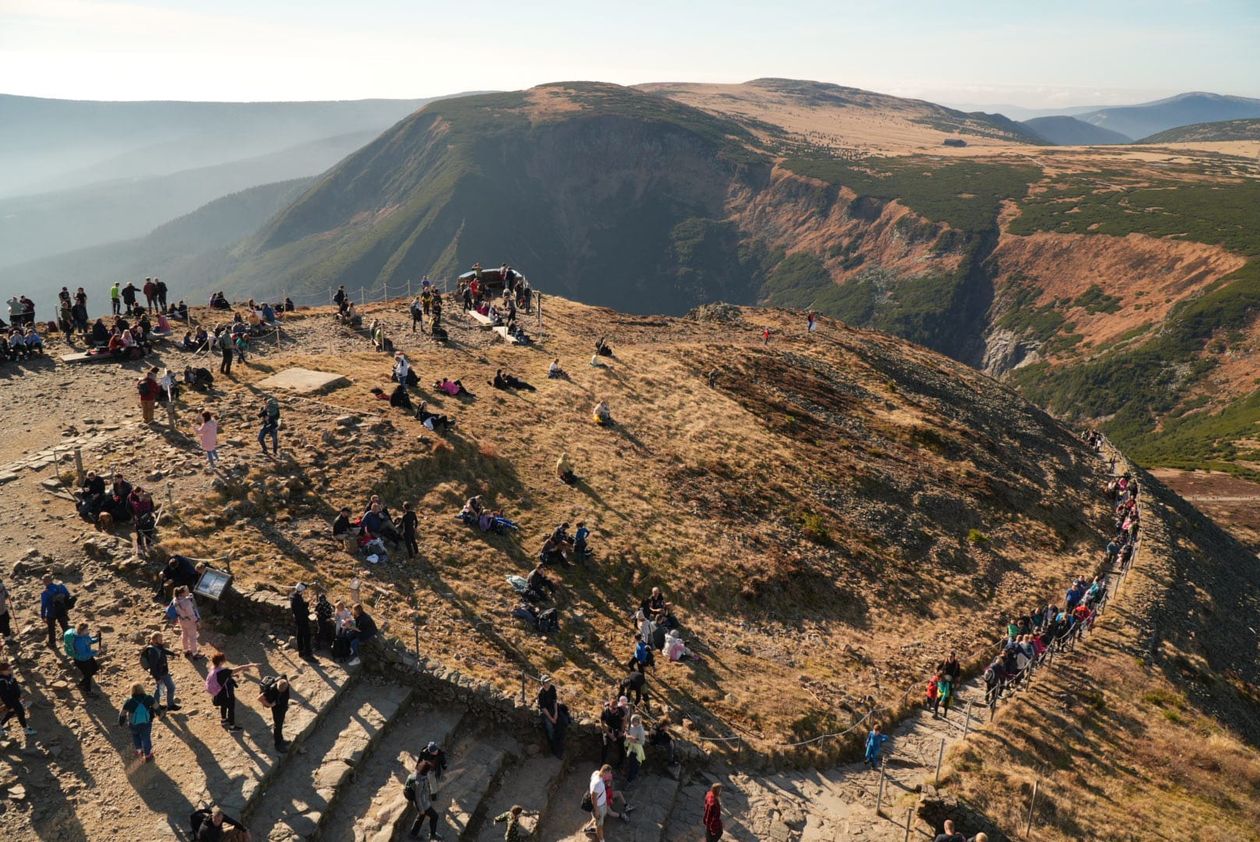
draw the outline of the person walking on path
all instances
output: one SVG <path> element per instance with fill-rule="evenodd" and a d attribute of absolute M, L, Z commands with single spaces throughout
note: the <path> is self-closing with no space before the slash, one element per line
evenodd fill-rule
<path fill-rule="evenodd" d="M 119 282 L 115 282 L 110 288 L 109 293 L 111 302 L 112 314 L 116 316 L 120 315 L 121 311 L 121 290 Z"/>
<path fill-rule="evenodd" d="M 40 617 L 47 623 L 48 637 L 48 644 L 51 649 L 57 646 L 56 627 L 59 623 L 63 633 L 69 629 L 69 611 L 72 606 L 74 599 L 63 583 L 55 582 L 51 574 L 45 574 L 42 579 L 45 587 L 41 595 Z"/>
<path fill-rule="evenodd" d="M 132 686 L 132 695 L 123 705 L 118 718 L 119 725 L 128 725 L 137 757 L 143 757 L 145 762 L 151 762 L 153 758 L 152 739 L 152 722 L 161 713 L 153 696 L 147 695 L 143 684 L 137 683 Z"/>
<path fill-rule="evenodd" d="M 703 823 L 705 830 L 706 842 L 717 842 L 723 837 L 723 828 L 720 798 L 722 783 L 714 782 L 705 796 L 703 818 Z"/>
<path fill-rule="evenodd" d="M 139 381 L 137 385 L 142 413 L 142 419 L 145 424 L 151 424 L 154 419 L 155 405 L 161 390 L 156 378 L 158 371 L 157 367 L 151 367 Z"/>
<path fill-rule="evenodd" d="M 603 842 L 606 819 L 610 815 L 615 818 L 621 815 L 612 809 L 608 791 L 608 781 L 612 776 L 612 766 L 605 764 L 591 775 L 588 792 L 592 816 L 591 822 L 597 842 Z"/>
<path fill-rule="evenodd" d="M 304 595 L 307 587 L 304 583 L 298 583 L 293 589 L 290 599 L 290 607 L 295 621 L 295 636 L 299 657 L 308 660 L 313 659 L 312 642 L 312 629 L 310 620 L 309 607 Z"/>
<path fill-rule="evenodd" d="M 513 805 L 510 809 L 494 818 L 494 824 L 505 823 L 504 842 L 523 842 L 526 837 L 520 827 L 521 817 L 525 810 L 519 805 Z"/>
<path fill-rule="evenodd" d="M 284 753 L 289 747 L 289 743 L 283 738 L 283 727 L 290 701 L 290 684 L 285 674 L 278 677 L 269 677 L 262 682 L 262 689 L 257 700 L 265 707 L 271 711 L 273 722 L 273 730 L 274 746 L 277 751 Z"/>
<path fill-rule="evenodd" d="M 256 663 L 249 663 L 233 668 L 226 666 L 226 655 L 217 652 L 212 659 L 212 665 L 205 682 L 206 691 L 211 694 L 213 703 L 219 711 L 221 725 L 227 730 L 234 732 L 242 730 L 235 722 L 236 697 L 235 692 L 237 685 L 235 675 L 250 669 L 257 669 L 260 665 Z"/>
<path fill-rule="evenodd" d="M 176 590 L 173 602 L 174 614 L 174 622 L 178 625 L 181 635 L 181 644 L 185 658 L 191 660 L 199 657 L 199 628 L 200 616 L 196 603 L 187 586 L 181 586 Z"/>
<path fill-rule="evenodd" d="M 432 764 L 426 760 L 418 760 L 413 773 L 409 775 L 404 784 L 404 791 L 417 811 L 417 816 L 412 825 L 409 834 L 411 838 L 419 838 L 425 817 L 429 818 L 429 840 L 438 840 L 442 838 L 437 832 L 438 815 L 433 805 L 433 797 L 428 776 L 432 770 Z"/>
<path fill-rule="evenodd" d="M 174 433 L 177 425 L 177 418 L 175 406 L 177 394 L 175 376 L 169 368 L 164 370 L 158 381 L 160 392 L 165 394 L 165 400 L 163 404 L 167 419 L 169 432 Z"/>
<path fill-rule="evenodd" d="M 217 339 L 217 344 L 221 354 L 220 374 L 221 373 L 230 377 L 234 348 L 233 340 L 230 331 L 224 329 Z"/>
<path fill-rule="evenodd" d="M 953 679 L 947 674 L 943 672 L 937 675 L 937 691 L 938 703 L 943 709 L 943 717 L 948 719 L 948 712 L 953 696 Z M 934 708 L 934 718 L 936 718 L 936 711 Z"/>
<path fill-rule="evenodd" d="M 156 704 L 160 706 L 162 691 L 165 687 L 167 700 L 166 709 L 172 711 L 179 710 L 180 706 L 176 699 L 176 689 L 169 667 L 169 658 L 175 657 L 176 653 L 165 647 L 162 632 L 156 632 L 151 635 L 149 645 L 143 649 L 140 656 L 142 665 L 155 681 L 155 687 L 153 695 Z"/>
<path fill-rule="evenodd" d="M 812 335 L 816 331 L 817 325 L 817 316 L 815 311 L 810 310 L 807 315 L 807 333 Z"/>
<path fill-rule="evenodd" d="M 206 456 L 208 466 L 206 471 L 211 473 L 216 469 L 218 461 L 217 442 L 219 427 L 218 422 L 210 411 L 203 411 L 201 424 L 194 429 L 202 450 Z"/>
<path fill-rule="evenodd" d="M 278 456 L 278 436 L 280 413 L 280 407 L 275 398 L 268 398 L 259 414 L 261 425 L 258 435 L 258 441 L 264 455 L 267 455 L 266 437 L 270 437 L 272 442 L 272 456 Z"/>
<path fill-rule="evenodd" d="M 401 519 L 402 537 L 409 559 L 414 559 L 418 554 L 417 531 L 418 519 L 410 502 L 405 502 L 403 506 L 403 514 Z"/>
<path fill-rule="evenodd" d="M 762 335 L 763 345 L 768 345 L 769 340 L 771 336 L 771 331 L 769 327 L 764 327 Z"/>
<path fill-rule="evenodd" d="M 882 747 L 889 739 L 887 735 L 883 734 L 881 726 L 876 724 L 869 733 L 865 745 L 864 766 L 868 766 L 873 770 L 878 768 Z"/>
<path fill-rule="evenodd" d="M 15 717 L 28 736 L 36 734 L 35 729 L 29 726 L 26 716 L 26 707 L 22 698 L 23 694 L 21 686 L 13 674 L 12 667 L 8 662 L 0 662 L 0 703 L 4 708 L 3 715 L 0 719 L 0 731 L 7 731 L 8 720 Z"/>
<path fill-rule="evenodd" d="M 411 325 L 411 331 L 415 333 L 418 325 L 423 333 L 423 311 L 420 296 L 416 296 L 411 303 L 409 309 L 410 315 L 412 320 Z"/>
<path fill-rule="evenodd" d="M 81 621 L 75 629 L 67 629 L 62 637 L 65 653 L 72 660 L 83 677 L 79 684 L 87 696 L 93 696 L 92 677 L 100 669 L 95 657 L 96 653 L 92 646 L 101 644 L 100 634 L 94 637 L 90 633 L 88 623 Z"/>
<path fill-rule="evenodd" d="M 10 594 L 5 585 L 0 581 L 0 638 L 3 638 L 0 645 L 6 645 L 12 636 L 11 624 L 12 626 L 12 618 L 10 606 Z"/>

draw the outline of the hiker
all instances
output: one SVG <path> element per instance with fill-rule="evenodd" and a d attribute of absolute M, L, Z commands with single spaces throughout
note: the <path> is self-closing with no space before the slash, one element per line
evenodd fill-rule
<path fill-rule="evenodd" d="M 244 842 L 249 842 L 251 837 L 248 831 L 240 821 L 227 815 L 216 805 L 212 810 L 201 809 L 193 813 L 193 823 L 196 828 L 194 838 L 195 842 L 222 842 L 226 837 L 226 828 L 232 828 L 243 834 Z"/>
<path fill-rule="evenodd" d="M 157 382 L 159 387 L 158 402 L 162 403 L 166 413 L 169 431 L 173 434 L 177 425 L 177 416 L 175 407 L 178 394 L 178 387 L 174 373 L 168 368 L 163 370 Z"/>
<path fill-rule="evenodd" d="M 36 735 L 36 730 L 29 725 L 26 716 L 26 704 L 23 699 L 22 687 L 14 675 L 12 665 L 7 662 L 0 662 L 0 705 L 4 705 L 4 712 L 0 720 L 0 732 L 6 732 L 9 719 L 16 718 L 27 736 Z"/>
<path fill-rule="evenodd" d="M 278 436 L 280 412 L 278 401 L 272 397 L 268 397 L 259 412 L 261 424 L 257 438 L 264 455 L 268 454 L 265 438 L 270 437 L 272 442 L 272 456 L 278 456 Z"/>
<path fill-rule="evenodd" d="M 569 461 L 567 451 L 563 451 L 557 461 L 555 469 L 557 477 L 562 482 L 568 485 L 574 484 L 577 478 Z"/>
<path fill-rule="evenodd" d="M 723 835 L 723 828 L 720 798 L 722 787 L 721 782 L 714 782 L 705 796 L 702 820 L 706 836 L 706 842 L 719 842 Z"/>
<path fill-rule="evenodd" d="M 120 315 L 120 307 L 121 291 L 119 282 L 115 282 L 109 289 L 109 293 L 111 304 L 112 314 L 116 316 Z"/>
<path fill-rule="evenodd" d="M 280 675 L 279 677 L 269 676 L 263 679 L 257 701 L 271 711 L 273 722 L 273 736 L 275 749 L 279 752 L 286 752 L 290 744 L 283 738 L 283 727 L 290 700 L 290 685 L 287 675 Z"/>
<path fill-rule="evenodd" d="M 948 658 L 941 664 L 940 669 L 943 674 L 950 678 L 952 684 L 956 687 L 959 683 L 961 678 L 961 666 L 955 652 L 951 651 Z"/>
<path fill-rule="evenodd" d="M 246 352 L 248 349 L 248 338 L 245 332 L 241 331 L 236 333 L 233 337 L 232 344 L 235 355 L 236 361 L 242 364 L 246 364 Z"/>
<path fill-rule="evenodd" d="M 155 367 L 151 367 L 146 373 L 144 377 L 139 380 L 137 385 L 142 413 L 142 422 L 150 425 L 154 419 L 154 409 L 160 390 L 156 377 L 159 370 Z"/>
<path fill-rule="evenodd" d="M 216 343 L 221 353 L 220 373 L 225 375 L 230 376 L 234 349 L 233 341 L 230 331 L 223 330 L 217 334 Z"/>
<path fill-rule="evenodd" d="M 95 658 L 96 652 L 92 647 L 101 643 L 99 632 L 94 638 L 90 633 L 88 623 L 80 622 L 76 628 L 66 630 L 63 636 L 63 644 L 65 652 L 82 675 L 79 685 L 87 696 L 95 695 L 92 686 L 92 677 L 99 669 L 99 664 Z"/>
<path fill-rule="evenodd" d="M 348 301 L 348 297 L 344 285 L 339 285 L 338 289 L 333 297 L 333 301 L 338 307 L 339 311 L 344 311 Z"/>
<path fill-rule="evenodd" d="M 647 738 L 647 744 L 654 747 L 665 746 L 668 766 L 672 767 L 679 765 L 676 755 L 673 736 L 670 731 L 670 721 L 667 715 L 657 720 Z"/>
<path fill-rule="evenodd" d="M 624 736 L 625 718 L 627 713 L 628 703 L 624 696 L 619 698 L 615 696 L 610 698 L 600 716 L 601 740 L 601 763 L 605 762 L 610 751 L 617 762 L 621 763 L 621 758 L 624 754 Z"/>
<path fill-rule="evenodd" d="M 404 785 L 404 791 L 408 801 L 414 805 L 418 814 L 412 825 L 409 834 L 411 838 L 419 838 L 425 818 L 429 819 L 429 840 L 438 840 L 442 838 L 437 832 L 438 815 L 433 805 L 433 796 L 428 775 L 432 770 L 432 764 L 425 760 L 418 760 L 414 772 L 408 776 Z"/>
<path fill-rule="evenodd" d="M 143 684 L 137 683 L 132 685 L 131 697 L 124 703 L 118 717 L 118 725 L 128 725 L 137 757 L 142 757 L 146 763 L 153 761 L 153 754 L 151 734 L 153 719 L 161 715 L 154 697 L 147 694 Z"/>
<path fill-rule="evenodd" d="M 446 377 L 439 381 L 435 381 L 433 388 L 446 394 L 453 397 L 463 394 L 470 396 L 474 396 L 463 385 L 459 379 L 453 381 Z"/>
<path fill-rule="evenodd" d="M 307 586 L 299 582 L 293 589 L 290 599 L 290 606 L 294 619 L 296 644 L 299 656 L 303 659 L 308 661 L 314 659 L 312 648 L 312 631 L 309 613 L 309 608 L 304 596 Z"/>
<path fill-rule="evenodd" d="M 523 598 L 532 602 L 543 602 L 557 593 L 557 586 L 544 574 L 542 564 L 538 564 L 531 572 L 526 580 L 526 586 L 522 594 Z"/>
<path fill-rule="evenodd" d="M 499 369 L 490 383 L 495 389 L 506 390 L 518 389 L 530 391 L 536 391 L 535 387 L 520 379 Z"/>
<path fill-rule="evenodd" d="M 416 375 L 410 362 L 406 356 L 401 350 L 395 353 L 395 361 L 393 371 L 393 376 L 396 382 L 404 386 L 418 386 L 418 376 Z"/>
<path fill-rule="evenodd" d="M 590 802 L 592 817 L 591 822 L 597 842 L 604 842 L 604 828 L 607 816 L 621 817 L 611 806 L 608 794 L 608 783 L 612 776 L 612 768 L 607 764 L 603 764 L 600 769 L 592 773 L 588 789 L 588 799 L 583 799 Z"/>
<path fill-rule="evenodd" d="M 938 682 L 940 678 L 940 673 L 938 672 L 932 675 L 927 684 L 925 692 L 925 708 L 931 710 L 934 719 L 938 718 L 939 697 L 938 686 Z"/>
<path fill-rule="evenodd" d="M 221 724 L 227 731 L 236 732 L 243 730 L 235 722 L 236 700 L 235 691 L 237 687 L 236 675 L 251 669 L 257 669 L 260 665 L 256 663 L 248 663 L 232 668 L 226 665 L 226 654 L 216 653 L 211 660 L 212 666 L 205 679 L 205 689 L 212 697 L 212 702 L 219 711 Z"/>
<path fill-rule="evenodd" d="M 176 587 L 173 605 L 175 609 L 173 620 L 180 628 L 181 636 L 181 641 L 184 657 L 189 660 L 202 657 L 199 653 L 199 642 L 198 637 L 200 617 L 198 608 L 188 586 L 184 585 Z"/>
<path fill-rule="evenodd" d="M 139 289 L 134 283 L 129 281 L 127 285 L 121 289 L 121 294 L 123 303 L 128 314 L 132 314 L 136 308 L 136 299 Z"/>
<path fill-rule="evenodd" d="M 641 669 L 654 668 L 655 664 L 654 654 L 649 641 L 644 639 L 641 633 L 634 634 L 635 646 L 633 657 L 633 661 L 638 664 Z"/>
<path fill-rule="evenodd" d="M 418 759 L 429 762 L 431 764 L 433 779 L 440 782 L 443 773 L 447 767 L 447 759 L 445 753 L 438 745 L 435 741 L 430 741 L 426 746 L 418 755 Z M 437 787 L 433 786 L 433 791 L 436 792 Z"/>
<path fill-rule="evenodd" d="M 146 278 L 142 288 L 143 294 L 146 300 L 146 312 L 153 312 L 155 308 L 156 298 L 156 286 L 152 278 Z"/>
<path fill-rule="evenodd" d="M 817 316 L 815 311 L 810 310 L 807 315 L 807 333 L 812 335 L 815 331 L 817 326 Z"/>
<path fill-rule="evenodd" d="M 57 644 L 56 627 L 59 624 L 63 632 L 69 631 L 69 612 L 76 600 L 62 582 L 54 582 L 52 574 L 45 574 L 42 580 L 45 587 L 40 598 L 40 616 L 47 624 L 49 648 L 55 648 Z"/>
<path fill-rule="evenodd" d="M 418 519 L 410 502 L 404 502 L 403 507 L 403 515 L 401 519 L 402 537 L 409 559 L 415 558 L 418 554 L 418 546 L 416 534 Z"/>
<path fill-rule="evenodd" d="M 418 325 L 423 333 L 423 320 L 424 312 L 427 307 L 427 301 L 428 291 L 426 290 L 424 294 L 426 298 L 426 302 L 422 304 L 420 296 L 414 297 L 409 307 L 409 311 L 411 318 L 411 331 L 415 333 Z"/>
<path fill-rule="evenodd" d="M 217 442 L 219 427 L 217 420 L 209 410 L 201 412 L 201 424 L 196 427 L 194 431 L 207 460 L 207 473 L 213 473 L 217 466 L 218 461 Z"/>
<path fill-rule="evenodd" d="M 356 632 L 350 640 L 351 659 L 347 665 L 356 666 L 361 663 L 360 654 L 361 645 L 373 639 L 377 633 L 377 627 L 374 620 L 365 612 L 361 603 L 355 603 L 352 609 L 353 621 Z"/>
<path fill-rule="evenodd" d="M 883 745 L 889 740 L 888 736 L 882 733 L 882 729 L 879 724 L 875 724 L 869 733 L 865 743 L 865 750 L 863 764 L 874 770 L 879 767 L 880 755 Z"/>
<path fill-rule="evenodd" d="M 165 687 L 167 700 L 166 709 L 172 711 L 180 710 L 181 706 L 176 699 L 176 688 L 169 667 L 169 659 L 177 654 L 165 647 L 162 632 L 154 632 L 150 637 L 149 645 L 140 651 L 140 660 L 143 667 L 155 681 L 153 697 L 155 706 L 160 707 L 162 691 Z"/>
<path fill-rule="evenodd" d="M 584 521 L 579 521 L 573 537 L 573 548 L 575 557 L 580 558 L 589 554 L 588 541 L 590 533 L 590 529 L 586 526 Z"/>
<path fill-rule="evenodd" d="M 368 509 L 360 518 L 360 526 L 371 537 L 383 537 L 396 546 L 401 542 L 401 537 L 393 526 L 379 499 L 373 498 Z"/>
<path fill-rule="evenodd" d="M 614 357 L 612 346 L 607 342 L 605 337 L 602 337 L 597 340 L 594 347 L 596 356 Z"/>
<path fill-rule="evenodd" d="M 634 697 L 634 704 L 637 706 L 641 705 L 646 711 L 649 707 L 648 692 L 646 686 L 646 677 L 643 666 L 636 660 L 625 679 L 621 682 L 619 691 L 623 698 L 628 698 L 632 693 Z"/>
<path fill-rule="evenodd" d="M 768 345 L 769 340 L 771 336 L 771 331 L 769 327 L 764 327 L 762 335 L 763 345 Z"/>
<path fill-rule="evenodd" d="M 540 717 L 552 754 L 559 759 L 563 756 L 563 741 L 565 725 L 562 721 L 561 706 L 558 700 L 558 690 L 553 682 L 547 681 L 539 691 L 537 698 L 537 706 L 540 713 Z"/>
<path fill-rule="evenodd" d="M 947 819 L 943 823 L 943 831 L 934 838 L 933 842 L 966 842 L 966 838 L 963 834 L 955 832 L 954 821 Z"/>
<path fill-rule="evenodd" d="M 547 375 L 549 379 L 565 379 L 568 375 L 560 366 L 558 357 L 549 364 Z"/>
<path fill-rule="evenodd" d="M 513 805 L 510 809 L 494 818 L 494 824 L 506 822 L 504 837 L 504 842 L 521 842 L 525 839 L 520 828 L 520 824 L 523 808 L 519 805 Z"/>
<path fill-rule="evenodd" d="M 613 422 L 611 416 L 611 412 L 607 402 L 600 400 L 594 407 L 592 411 L 592 418 L 593 422 L 600 426 L 611 426 Z"/>
<path fill-rule="evenodd" d="M 0 638 L 3 638 L 1 645 L 7 644 L 12 636 L 12 631 L 11 627 L 12 619 L 11 611 L 9 606 L 10 594 L 6 586 L 0 581 Z"/>
<path fill-rule="evenodd" d="M 948 712 L 953 696 L 953 682 L 950 676 L 941 672 L 937 677 L 937 693 L 938 703 L 943 709 L 943 717 L 948 719 Z M 934 706 L 933 714 L 936 719 L 936 710 Z"/>

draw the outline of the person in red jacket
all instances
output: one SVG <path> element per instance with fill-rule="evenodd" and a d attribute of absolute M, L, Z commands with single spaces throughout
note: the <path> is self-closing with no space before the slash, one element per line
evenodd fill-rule
<path fill-rule="evenodd" d="M 722 783 L 714 783 L 706 795 L 704 808 L 703 819 L 706 835 L 706 842 L 718 842 L 723 836 L 723 827 L 721 813 L 720 795 L 722 787 Z"/>
<path fill-rule="evenodd" d="M 143 422 L 150 425 L 154 420 L 154 410 L 161 388 L 156 379 L 158 371 L 157 367 L 152 367 L 138 383 L 139 398 L 142 410 Z"/>

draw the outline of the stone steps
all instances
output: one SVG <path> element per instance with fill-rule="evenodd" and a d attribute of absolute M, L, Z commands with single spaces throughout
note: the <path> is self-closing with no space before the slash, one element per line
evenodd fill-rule
<path fill-rule="evenodd" d="M 626 790 L 620 774 L 616 777 L 615 784 L 625 795 L 632 809 L 629 823 L 610 818 L 605 830 L 606 838 L 618 842 L 662 842 L 666 837 L 670 814 L 674 811 L 681 783 L 672 773 L 657 767 L 654 761 L 650 761 L 648 767 L 640 772 L 638 779 Z M 593 762 L 574 762 L 560 781 L 553 805 L 543 817 L 539 838 L 551 842 L 589 842 L 593 837 L 583 831 L 591 816 L 580 808 L 580 802 L 589 785 L 590 777 L 600 764 Z M 697 838 L 693 830 L 690 838 Z"/>
<path fill-rule="evenodd" d="M 493 823 L 494 817 L 507 811 L 515 804 L 521 805 L 527 813 L 538 813 L 537 817 L 529 816 L 522 821 L 522 831 L 533 832 L 541 817 L 548 813 L 558 789 L 565 766 L 564 761 L 548 754 L 522 760 L 505 770 L 499 785 L 487 799 L 486 808 L 474 835 L 468 837 L 479 842 L 502 842 L 505 827 Z"/>
<path fill-rule="evenodd" d="M 354 770 L 368 755 L 373 745 L 398 716 L 413 692 L 410 688 L 389 684 L 379 685 L 363 678 L 340 696 L 315 730 L 300 746 L 294 746 L 287 761 L 255 803 L 250 804 L 243 817 L 258 839 L 281 840 L 308 839 L 316 836 L 332 805 Z"/>
<path fill-rule="evenodd" d="M 465 734 L 447 749 L 449 765 L 436 800 L 439 811 L 439 831 L 447 840 L 472 838 L 471 834 L 487 809 L 488 797 L 494 790 L 507 763 L 521 751 L 519 745 L 505 734 L 490 727 L 477 727 Z M 409 814 L 397 827 L 399 834 L 396 838 L 403 839 L 413 817 Z"/>
<path fill-rule="evenodd" d="M 325 659 L 314 665 L 302 662 L 292 651 L 266 647 L 260 640 L 241 638 L 227 638 L 222 646 L 233 654 L 233 663 L 259 662 L 262 669 L 239 681 L 236 719 L 243 731 L 226 733 L 219 724 L 219 716 L 203 686 L 204 662 L 198 665 L 196 673 L 184 659 L 176 659 L 171 665 L 183 709 L 160 718 L 154 728 L 154 743 L 159 766 L 179 766 L 204 770 L 204 787 L 189 796 L 198 803 L 216 803 L 231 815 L 243 815 L 284 767 L 288 759 L 274 751 L 270 715 L 255 702 L 260 687 L 253 678 L 287 673 L 291 683 L 291 703 L 286 725 L 286 737 L 297 746 L 318 729 L 323 717 L 341 695 L 352 687 L 355 679 L 337 665 Z"/>
<path fill-rule="evenodd" d="M 400 714 L 397 724 L 385 734 L 366 761 L 355 770 L 353 782 L 338 799 L 327 821 L 321 826 L 319 838 L 339 842 L 388 842 L 393 836 L 395 826 L 407 806 L 402 791 L 404 780 L 414 768 L 414 757 L 431 740 L 448 747 L 464 714 L 462 709 L 432 707 L 414 703 Z"/>

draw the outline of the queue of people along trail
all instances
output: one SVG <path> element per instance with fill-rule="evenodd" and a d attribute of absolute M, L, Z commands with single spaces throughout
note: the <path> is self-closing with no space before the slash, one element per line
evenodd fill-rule
<path fill-rule="evenodd" d="M 169 630 L 150 634 L 136 655 L 147 680 L 111 690 L 138 762 L 154 762 L 161 747 L 155 743 L 154 723 L 181 709 L 180 694 L 192 683 L 209 698 L 223 730 L 237 734 L 237 691 L 256 684 L 242 699 L 268 712 L 274 750 L 281 754 L 291 749 L 283 731 L 292 691 L 288 675 L 267 673 L 259 663 L 234 663 L 228 653 L 205 648 L 200 639 L 202 614 L 210 602 L 196 590 L 208 566 L 202 561 L 175 554 L 160 562 L 152 559 L 155 608 Z M 687 643 L 675 608 L 661 586 L 651 586 L 629 608 L 621 677 L 598 702 L 599 755 L 580 805 L 590 815 L 586 834 L 603 841 L 611 820 L 632 821 L 634 786 L 647 769 L 674 770 L 679 764 L 671 717 L 651 696 L 649 677 L 664 666 L 698 658 Z M 273 329 L 294 307 L 292 301 L 246 305 L 244 315 L 219 292 L 210 298 L 209 312 L 225 314 L 218 325 L 197 324 L 184 302 L 168 303 L 166 283 L 147 278 L 142 286 L 113 284 L 109 290 L 112 324 L 89 318 L 85 290 L 60 290 L 58 328 L 67 339 L 124 361 L 144 357 L 157 337 L 171 336 L 173 321 L 188 327 L 178 349 L 191 355 L 220 351 L 219 373 L 230 378 L 232 362 L 246 359 L 249 337 Z M 1011 617 L 1004 640 L 984 673 L 986 704 L 995 704 L 1044 661 L 1046 653 L 1068 644 L 1090 627 L 1108 590 L 1105 575 L 1073 579 L 1062 603 L 1032 607 Z M 325 656 L 358 668 L 369 656 L 379 628 L 355 590 L 345 599 L 318 584 L 294 583 L 288 592 L 297 655 L 312 663 Z M 476 265 L 445 295 L 426 278 L 408 309 L 411 325 L 437 343 L 449 339 L 442 320 L 444 295 L 466 312 L 475 312 L 506 328 L 520 342 L 531 342 L 520 319 L 537 305 L 536 294 L 520 274 L 506 265 L 490 275 Z M 591 527 L 579 521 L 557 523 L 539 544 L 536 563 L 527 576 L 506 576 L 503 611 L 543 637 L 560 632 L 563 571 L 592 563 Z M 368 563 L 418 558 L 419 503 L 388 501 L 374 495 L 362 507 L 342 507 L 331 526 L 332 535 Z M 159 512 L 149 491 L 120 474 L 89 471 L 75 494 L 77 515 L 105 533 L 131 528 L 137 557 L 149 560 L 157 540 Z M 61 652 L 86 698 L 98 695 L 94 680 L 106 642 L 76 609 L 78 593 L 47 572 L 37 607 L 51 647 Z M 409 835 L 440 839 L 440 784 L 450 759 L 436 740 L 417 747 L 403 791 L 415 814 Z M 450 432 L 457 420 L 410 399 L 420 380 L 415 367 L 377 321 L 369 332 L 376 349 L 393 351 L 392 391 L 373 391 L 435 433 Z M 189 364 L 181 381 L 168 369 L 146 368 L 136 384 L 144 423 L 155 424 L 155 405 L 163 404 L 170 429 L 181 426 L 176 408 L 182 388 L 207 391 L 215 379 L 207 369 Z M 1115 537 L 1106 546 L 1106 564 L 1129 565 L 1139 530 L 1138 482 L 1125 473 L 1105 489 L 1115 504 Z M 534 698 L 542 734 L 551 753 L 562 758 L 572 715 L 556 684 L 543 677 Z M 927 681 L 924 703 L 938 717 L 957 707 L 963 669 L 951 652 Z M 0 662 L 0 696 L 5 730 L 13 719 L 26 735 L 35 735 L 28 698 L 12 662 Z M 522 525 L 475 493 L 452 518 L 472 531 L 500 533 L 518 532 Z M 195 840 L 219 840 L 230 831 L 249 839 L 241 822 L 210 805 L 189 816 Z M 22 359 L 30 332 L 38 335 L 34 304 L 22 296 L 9 301 L 9 335 L 23 337 L 2 359 Z M 279 454 L 281 421 L 278 401 L 264 397 L 257 406 L 257 442 L 263 455 Z M 218 469 L 218 418 L 204 410 L 186 430 L 205 456 L 207 473 Z M 723 838 L 722 784 L 714 783 L 704 798 L 701 834 L 710 842 Z M 891 736 L 876 722 L 865 741 L 864 765 L 877 769 Z M 505 840 L 521 839 L 529 809 L 517 804 L 493 820 L 504 825 Z M 334 297 L 337 322 L 361 330 L 362 318 L 342 286 Z M 582 482 L 567 452 L 556 459 L 553 480 L 566 487 Z M 11 594 L 0 582 L 0 635 L 12 646 Z M 488 386 L 507 391 L 535 389 L 518 375 L 499 369 Z M 443 374 L 432 386 L 450 398 L 475 397 L 462 381 Z M 599 399 L 590 411 L 589 422 L 603 427 L 615 424 L 608 402 Z M 590 365 L 601 366 L 616 356 L 603 336 L 594 345 Z M 546 367 L 547 379 L 568 378 L 558 358 Z M 806 336 L 817 333 L 817 317 L 807 314 Z M 1090 432 L 1087 442 L 1102 449 L 1102 437 Z"/>

